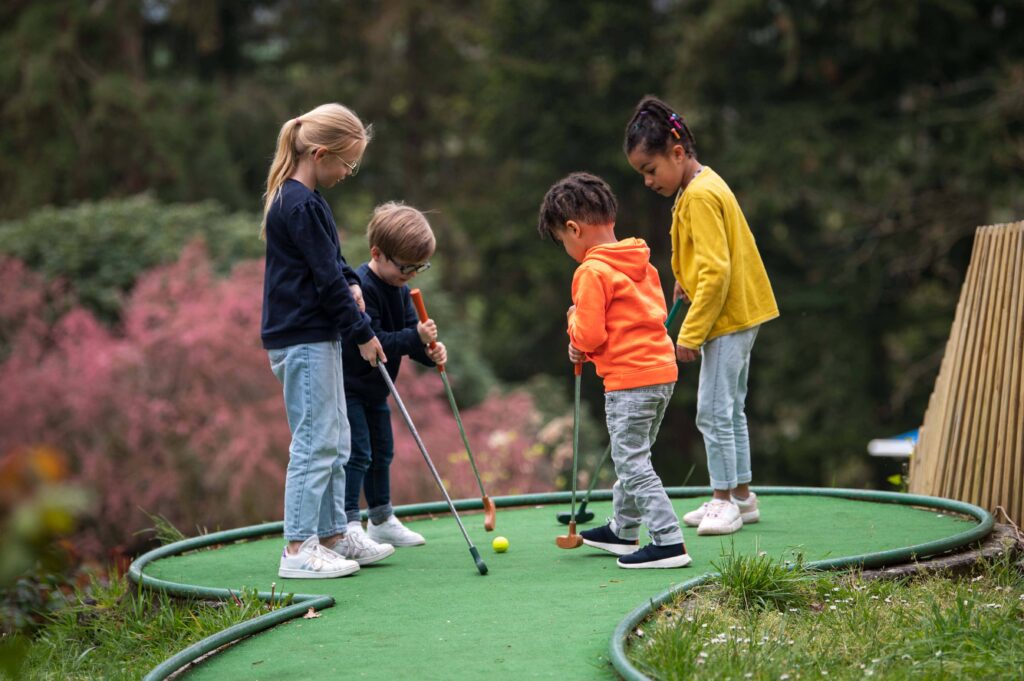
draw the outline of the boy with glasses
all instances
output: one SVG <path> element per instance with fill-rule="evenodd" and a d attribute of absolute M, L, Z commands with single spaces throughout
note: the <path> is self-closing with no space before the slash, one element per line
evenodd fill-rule
<path fill-rule="evenodd" d="M 356 270 L 360 280 L 367 315 L 389 361 L 385 365 L 392 379 L 397 380 L 402 358 L 407 356 L 428 367 L 447 362 L 446 349 L 438 340 L 435 321 L 419 322 L 410 295 L 408 282 L 430 267 L 429 259 L 435 250 L 435 239 L 427 219 L 418 209 L 392 202 L 380 205 L 375 209 L 367 230 L 371 259 Z M 390 466 L 393 456 L 393 436 L 387 399 L 389 391 L 378 371 L 356 353 L 356 348 L 350 344 L 343 347 L 345 395 L 351 432 L 351 454 L 346 465 L 345 513 L 348 519 L 347 536 L 372 551 L 377 543 L 399 547 L 421 545 L 426 542 L 421 535 L 406 528 L 393 514 L 390 495 Z M 365 532 L 359 519 L 360 491 L 365 492 L 369 520 Z M 436 341 L 433 350 L 427 346 Z"/>

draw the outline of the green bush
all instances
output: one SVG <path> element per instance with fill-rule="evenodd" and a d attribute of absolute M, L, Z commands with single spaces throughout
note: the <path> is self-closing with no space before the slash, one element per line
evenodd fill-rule
<path fill-rule="evenodd" d="M 258 237 L 260 221 L 256 213 L 231 213 L 214 200 L 193 204 L 161 204 L 147 193 L 128 198 L 84 203 L 68 208 L 43 207 L 22 219 L 0 222 L 0 253 L 18 258 L 51 280 L 61 278 L 73 287 L 80 302 L 106 322 L 116 322 L 119 318 L 123 299 L 141 273 L 150 268 L 175 261 L 185 244 L 199 236 L 205 240 L 209 254 L 219 272 L 225 272 L 238 260 L 262 257 L 264 246 Z"/>

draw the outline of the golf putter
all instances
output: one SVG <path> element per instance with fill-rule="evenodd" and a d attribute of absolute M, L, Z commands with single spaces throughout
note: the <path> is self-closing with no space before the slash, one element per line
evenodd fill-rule
<path fill-rule="evenodd" d="M 582 537 L 576 533 L 576 486 L 579 437 L 580 403 L 582 363 L 574 363 L 574 370 L 575 375 L 574 404 L 573 447 L 572 470 L 571 499 L 572 517 L 568 523 L 569 529 L 568 535 L 561 535 L 556 537 L 556 544 L 559 548 L 568 549 L 578 548 L 583 542 Z"/>
<path fill-rule="evenodd" d="M 486 494 L 471 449 L 445 368 L 444 364 L 438 364 L 437 368 L 443 381 L 444 387 L 470 462 L 480 490 L 484 512 L 484 529 L 489 532 L 495 530 L 496 514 L 496 508 L 494 503 Z M 427 314 L 421 291 L 417 288 L 409 291 L 420 321 L 424 322 L 429 318 Z M 436 343 L 430 342 L 430 348 L 434 347 Z"/>
<path fill-rule="evenodd" d="M 610 456 L 611 448 L 610 443 L 606 448 L 604 454 L 593 472 L 587 492 L 577 512 L 573 513 L 559 512 L 556 517 L 561 524 L 567 524 L 574 519 L 581 524 L 589 522 L 594 518 L 594 513 L 585 510 L 590 499 L 601 471 Z M 682 298 L 675 300 L 666 320 L 666 330 L 671 329 L 682 305 Z"/>
<path fill-rule="evenodd" d="M 469 550 L 478 570 L 481 575 L 486 575 L 488 571 L 487 567 L 469 536 L 442 481 L 410 416 L 398 393 L 396 388 L 384 364 L 378 361 L 377 366 L 411 433 L 419 449 L 447 503 L 451 512 L 457 523 L 469 547 Z"/>

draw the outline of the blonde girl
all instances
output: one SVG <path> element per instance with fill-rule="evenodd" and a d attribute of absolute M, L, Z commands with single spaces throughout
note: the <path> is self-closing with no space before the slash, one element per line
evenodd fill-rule
<path fill-rule="evenodd" d="M 371 135 L 353 111 L 339 104 L 324 104 L 283 124 L 278 137 L 276 152 L 268 174 L 261 236 L 267 241 L 261 337 L 275 375 L 281 381 L 288 421 L 292 435 L 285 483 L 284 534 L 287 544 L 279 561 L 280 578 L 336 578 L 358 571 L 360 563 L 345 557 L 352 541 L 346 535 L 344 466 L 349 457 L 350 443 L 342 370 L 342 343 L 358 345 L 360 357 L 374 365 L 387 359 L 362 307 L 358 278 L 342 256 L 337 228 L 330 207 L 317 188 L 328 188 L 355 174 Z"/>

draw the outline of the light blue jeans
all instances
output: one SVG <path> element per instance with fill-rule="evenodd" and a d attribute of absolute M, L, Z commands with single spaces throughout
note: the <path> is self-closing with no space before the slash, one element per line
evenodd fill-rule
<path fill-rule="evenodd" d="M 287 541 L 303 541 L 314 534 L 322 538 L 344 533 L 346 529 L 345 498 L 345 465 L 350 455 L 350 432 L 347 418 L 342 369 L 342 350 L 340 341 L 296 345 L 268 351 L 272 371 L 282 384 L 288 421 L 292 435 L 286 477 L 284 507 L 284 536 Z"/>
<path fill-rule="evenodd" d="M 638 538 L 641 523 L 646 525 L 653 543 L 659 546 L 683 543 L 683 537 L 679 522 L 662 483 L 651 462 L 651 450 L 675 384 L 656 385 L 605 393 L 606 418 L 611 444 L 611 455 L 617 478 L 612 488 L 614 515 L 610 529 L 622 539 L 633 540 Z"/>
<path fill-rule="evenodd" d="M 759 328 L 756 326 L 750 329 L 718 337 L 704 344 L 701 350 L 702 360 L 699 377 L 696 424 L 704 438 L 710 482 L 714 490 L 731 490 L 739 484 L 748 483 L 752 480 L 749 433 L 744 408 L 747 390 L 751 353 Z"/>

